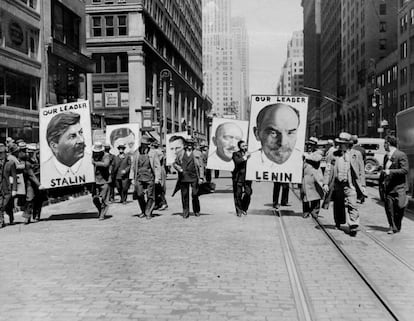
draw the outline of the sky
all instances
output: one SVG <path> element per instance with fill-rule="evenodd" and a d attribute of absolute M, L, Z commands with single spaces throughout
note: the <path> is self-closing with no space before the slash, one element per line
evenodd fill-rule
<path fill-rule="evenodd" d="M 282 67 L 286 59 L 287 43 L 291 38 L 294 31 L 303 30 L 303 9 L 301 6 L 301 0 L 232 0 L 232 16 L 241 16 L 246 18 L 247 31 L 249 36 L 250 48 L 250 94 L 274 94 L 281 72 Z"/>

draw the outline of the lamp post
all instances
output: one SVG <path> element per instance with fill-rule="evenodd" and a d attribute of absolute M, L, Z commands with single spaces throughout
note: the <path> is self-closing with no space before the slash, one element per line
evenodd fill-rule
<path fill-rule="evenodd" d="M 174 86 L 172 80 L 172 72 L 168 69 L 163 69 L 160 73 L 160 91 L 162 106 L 161 104 L 162 115 L 162 119 L 160 119 L 161 128 L 160 129 L 160 138 L 161 142 L 166 139 L 167 131 L 167 79 L 169 82 L 169 89 L 168 93 L 174 98 Z M 173 109 L 175 103 L 172 98 L 171 104 Z M 174 126 L 174 119 L 172 119 L 172 126 Z"/>
<path fill-rule="evenodd" d="M 375 88 L 374 90 L 374 94 L 372 102 L 372 105 L 375 109 L 378 105 L 379 112 L 379 126 L 378 130 L 380 138 L 382 138 L 383 130 L 384 132 L 383 123 L 383 119 L 382 113 L 383 107 L 382 98 L 382 94 L 380 88 Z M 378 96 L 378 104 L 376 100 L 377 94 Z"/>

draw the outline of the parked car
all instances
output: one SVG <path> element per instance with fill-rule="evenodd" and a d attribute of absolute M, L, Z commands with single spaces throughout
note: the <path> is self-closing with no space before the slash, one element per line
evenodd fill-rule
<path fill-rule="evenodd" d="M 358 138 L 358 144 L 364 148 L 366 152 L 365 169 L 366 179 L 378 183 L 379 181 L 384 159 L 386 152 L 384 148 L 384 139 L 380 138 L 371 138 L 365 137 L 363 138 Z"/>

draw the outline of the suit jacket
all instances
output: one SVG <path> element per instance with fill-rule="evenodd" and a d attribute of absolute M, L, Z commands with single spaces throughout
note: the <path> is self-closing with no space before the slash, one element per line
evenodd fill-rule
<path fill-rule="evenodd" d="M 358 197 L 365 196 L 365 195 L 362 191 L 363 187 L 365 189 L 366 184 L 365 175 L 365 171 L 363 159 L 361 152 L 352 149 L 349 151 L 350 155 L 350 166 L 352 181 L 352 185 L 355 187 Z M 329 186 L 329 192 L 326 194 L 323 207 L 326 209 L 331 199 L 332 193 L 334 189 L 334 185 L 337 177 L 337 160 L 340 156 L 336 156 L 331 159 L 331 163 L 327 165 L 325 170 L 323 184 Z"/>
<path fill-rule="evenodd" d="M 246 171 L 246 167 L 247 161 L 244 157 L 244 155 L 241 150 L 240 151 L 234 152 L 232 157 L 234 164 L 234 169 L 232 172 L 232 177 L 233 181 L 238 182 L 245 182 Z"/>
<path fill-rule="evenodd" d="M 33 164 L 27 161 L 25 163 L 25 168 L 23 173 L 24 175 L 25 184 L 26 188 L 26 200 L 28 201 L 32 201 L 38 192 L 39 190 L 40 183 L 34 172 L 34 168 Z"/>
<path fill-rule="evenodd" d="M 122 179 L 129 178 L 130 174 L 131 164 L 131 157 L 129 154 L 125 154 L 125 158 L 120 158 L 119 155 L 115 156 L 114 161 L 114 177 L 117 179 Z M 124 171 L 124 173 L 121 172 Z"/>
<path fill-rule="evenodd" d="M 321 168 L 316 168 L 309 163 L 305 162 L 304 164 L 303 177 L 301 189 L 301 195 L 303 201 L 308 202 L 321 199 L 325 196 L 322 188 L 323 182 L 323 176 Z"/>
<path fill-rule="evenodd" d="M 384 190 L 386 194 L 394 193 L 405 194 L 407 190 L 407 176 L 409 169 L 408 160 L 407 155 L 403 152 L 397 149 L 394 152 L 390 159 L 392 163 L 389 169 L 389 175 L 384 176 Z M 388 157 L 387 154 L 384 158 L 384 169 L 386 169 L 386 165 L 388 161 Z"/>
<path fill-rule="evenodd" d="M 198 180 L 204 180 L 205 176 L 205 170 L 202 153 L 201 152 L 197 150 L 193 150 L 192 154 L 196 170 Z M 180 190 L 181 186 L 182 166 L 182 162 L 185 151 L 186 150 L 181 150 L 183 151 L 180 151 L 175 160 L 173 164 L 173 166 L 178 172 L 178 178 L 177 183 L 172 195 L 174 196 L 177 191 Z"/>
<path fill-rule="evenodd" d="M 157 152 L 153 150 L 149 150 L 148 155 L 150 163 L 151 168 L 155 178 L 158 182 L 161 182 L 161 165 L 159 156 Z M 137 174 L 139 155 L 140 155 L 139 150 L 138 148 L 134 153 L 133 157 L 130 174 L 130 179 L 131 179 L 135 182 Z"/>
<path fill-rule="evenodd" d="M 6 159 L 0 172 L 0 194 L 7 195 L 11 194 L 13 190 L 14 191 L 17 191 L 17 184 L 16 167 L 15 162 Z"/>

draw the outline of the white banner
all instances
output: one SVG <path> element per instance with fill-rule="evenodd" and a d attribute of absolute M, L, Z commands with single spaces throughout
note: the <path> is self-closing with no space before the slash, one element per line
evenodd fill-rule
<path fill-rule="evenodd" d="M 110 144 L 111 148 L 110 152 L 115 155 L 119 154 L 118 146 L 122 144 L 126 146 L 125 154 L 132 154 L 136 151 L 139 146 L 140 136 L 140 125 L 137 123 L 126 123 L 124 124 L 110 125 L 106 126 L 106 143 Z"/>
<path fill-rule="evenodd" d="M 247 142 L 248 128 L 248 121 L 236 120 L 225 118 L 213 118 L 210 136 L 209 150 L 208 155 L 207 168 L 212 169 L 231 171 L 234 169 L 234 163 L 232 159 L 233 152 L 238 151 L 238 143 L 241 139 Z"/>
<path fill-rule="evenodd" d="M 182 131 L 184 132 L 179 132 L 167 134 L 166 137 L 166 165 L 170 165 L 174 162 L 178 152 L 184 149 L 185 141 L 186 139 L 190 138 L 190 137 L 186 131 Z"/>
<path fill-rule="evenodd" d="M 248 151 L 252 153 L 247 162 L 246 180 L 281 182 L 294 183 L 300 183 L 302 178 L 303 160 L 307 118 L 308 98 L 299 96 L 253 96 L 251 100 L 251 111 L 249 133 Z"/>
<path fill-rule="evenodd" d="M 92 141 L 90 111 L 89 101 L 80 101 L 78 102 L 64 104 L 41 108 L 39 112 L 39 130 L 40 158 L 41 166 L 40 171 L 41 183 L 44 188 L 55 188 L 82 184 L 94 182 L 94 167 L 92 163 L 91 149 Z"/>

